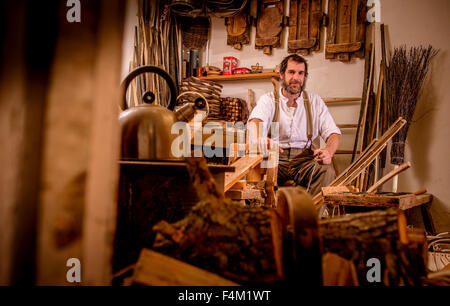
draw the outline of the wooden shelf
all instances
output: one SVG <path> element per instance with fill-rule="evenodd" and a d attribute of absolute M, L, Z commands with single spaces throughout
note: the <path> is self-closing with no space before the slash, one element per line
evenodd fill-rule
<path fill-rule="evenodd" d="M 186 162 L 182 160 L 178 161 L 137 161 L 119 160 L 118 163 L 123 167 L 138 169 L 143 170 L 160 170 L 164 171 L 173 170 L 177 171 L 181 170 L 185 170 L 187 166 Z M 212 164 L 208 164 L 208 168 L 212 174 L 226 172 L 233 172 L 237 169 L 233 166 L 221 165 Z"/>
<path fill-rule="evenodd" d="M 275 72 L 270 72 L 268 73 L 256 73 L 246 74 L 224 75 L 214 75 L 203 77 L 198 77 L 199 79 L 215 81 L 230 81 L 251 80 L 255 80 L 268 79 L 275 78 L 279 79 L 279 73 Z"/>

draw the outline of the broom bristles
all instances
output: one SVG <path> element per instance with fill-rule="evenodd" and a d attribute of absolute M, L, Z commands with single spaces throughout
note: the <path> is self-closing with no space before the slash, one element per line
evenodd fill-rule
<path fill-rule="evenodd" d="M 386 73 L 388 117 L 389 124 L 392 124 L 398 117 L 402 117 L 408 121 L 404 126 L 392 139 L 391 154 L 391 163 L 397 165 L 402 164 L 404 159 L 404 151 L 407 134 L 414 112 L 422 86 L 427 75 L 431 61 L 440 52 L 430 45 L 426 48 L 422 46 L 410 48 L 407 52 L 405 45 L 399 48 L 395 48 Z"/>

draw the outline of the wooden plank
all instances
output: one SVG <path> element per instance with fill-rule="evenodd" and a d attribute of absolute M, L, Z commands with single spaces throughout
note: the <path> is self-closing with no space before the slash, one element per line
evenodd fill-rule
<path fill-rule="evenodd" d="M 328 44 L 326 47 L 326 52 L 331 53 L 351 52 L 354 52 L 361 49 L 362 43 L 360 42 L 348 42 L 348 43 Z"/>
<path fill-rule="evenodd" d="M 370 131 L 368 135 L 370 141 L 374 138 L 378 136 L 374 133 L 376 133 L 377 128 L 379 125 L 379 111 L 381 100 L 382 88 L 384 75 L 383 68 L 381 65 L 380 69 L 378 81 L 378 87 L 376 95 L 375 108 L 373 115 L 372 120 Z"/>
<path fill-rule="evenodd" d="M 255 80 L 268 79 L 275 78 L 279 79 L 280 75 L 276 72 L 268 72 L 264 73 L 256 73 L 244 74 L 224 75 L 226 76 L 220 75 L 214 75 L 203 77 L 198 77 L 198 78 L 203 80 L 222 81 L 230 81 L 251 80 Z"/>
<path fill-rule="evenodd" d="M 337 124 L 337 127 L 341 129 L 357 128 L 359 126 L 356 124 Z"/>
<path fill-rule="evenodd" d="M 59 18 L 57 41 L 51 71 L 49 75 L 46 105 L 44 141 L 42 148 L 42 163 L 40 191 L 39 223 L 36 242 L 35 285 L 71 285 L 67 281 L 66 274 L 68 270 L 66 266 L 68 258 L 77 258 L 81 261 L 83 285 L 108 285 L 112 278 L 111 267 L 112 241 L 115 223 L 115 194 L 114 190 L 118 173 L 115 162 L 118 156 L 117 107 L 119 98 L 121 37 L 123 28 L 121 12 L 118 1 L 111 1 L 111 7 L 107 0 L 96 3 L 89 2 L 83 3 L 81 15 L 84 21 L 77 24 L 76 29 L 63 18 Z M 93 206 L 94 192 L 98 192 L 98 211 Z M 89 180 L 92 175 L 100 180 L 97 184 Z M 61 6 L 59 13 L 65 14 L 65 8 Z M 96 143 L 101 136 L 105 137 L 100 143 Z M 95 160 L 100 163 L 94 166 Z"/>
<path fill-rule="evenodd" d="M 362 193 L 329 193 L 324 196 L 324 203 L 332 205 L 354 206 L 369 207 L 396 207 L 402 210 L 406 210 L 431 202 L 433 195 L 427 194 L 417 196 L 412 193 L 399 195 L 390 195 Z"/>
<path fill-rule="evenodd" d="M 288 42 L 297 40 L 297 21 L 298 17 L 297 13 L 298 7 L 298 0 L 290 0 L 289 17 L 289 31 Z M 293 50 L 291 51 L 296 51 L 294 50 Z"/>
<path fill-rule="evenodd" d="M 339 0 L 339 22 L 340 20 L 339 28 L 339 32 L 338 43 L 351 43 L 351 22 L 352 4 L 352 0 Z M 338 54 L 338 59 L 342 61 L 349 61 L 349 55 L 344 53 L 345 54 Z M 345 52 L 347 51 L 342 51 Z"/>
<path fill-rule="evenodd" d="M 375 192 L 376 190 L 393 177 L 398 174 L 407 169 L 410 168 L 411 164 L 412 163 L 409 162 L 405 163 L 396 169 L 393 170 L 386 175 L 369 188 L 367 189 L 367 193 Z"/>
<path fill-rule="evenodd" d="M 365 44 L 366 31 L 366 27 L 365 23 L 367 19 L 366 15 L 367 13 L 367 1 L 365 0 L 355 0 L 358 1 L 357 13 L 356 28 L 356 41 Z M 365 54 L 364 48 L 360 50 L 356 52 L 355 51 L 355 56 L 359 58 L 364 58 Z"/>
<path fill-rule="evenodd" d="M 117 160 L 120 156 L 118 133 L 116 105 L 120 105 L 121 91 L 116 85 L 120 83 L 121 64 L 120 66 L 124 13 L 124 2 L 116 1 L 102 1 L 100 5 L 99 23 L 97 48 L 92 85 L 92 102 L 93 108 L 91 118 L 92 122 L 90 135 L 91 143 L 89 151 L 83 224 L 83 238 L 82 243 L 83 257 L 83 285 L 110 285 L 112 278 L 112 261 L 114 248 L 110 238 L 116 233 L 117 191 L 117 183 L 119 175 Z"/>
<path fill-rule="evenodd" d="M 352 4 L 351 11 L 351 18 L 350 37 L 350 42 L 357 42 L 356 38 L 357 34 L 357 20 L 358 14 L 357 16 L 358 10 L 359 0 L 352 0 L 351 6 Z"/>
<path fill-rule="evenodd" d="M 246 189 L 247 183 L 247 181 L 245 180 L 241 180 L 237 182 L 229 189 L 232 190 L 241 190 Z"/>
<path fill-rule="evenodd" d="M 328 14 L 329 22 L 327 28 L 327 46 L 330 44 L 335 44 L 336 42 L 337 26 L 337 0 L 329 0 L 328 5 Z M 333 54 L 326 52 L 325 54 L 325 58 L 328 59 L 333 59 L 335 58 L 335 54 Z"/>
<path fill-rule="evenodd" d="M 266 169 L 266 179 L 265 184 L 266 198 L 265 205 L 276 207 L 277 203 L 277 200 L 275 192 L 275 188 L 277 185 L 278 163 L 275 163 L 274 167 L 270 167 Z M 269 157 L 269 161 L 272 159 L 278 159 L 278 154 L 274 152 L 271 152 Z"/>
<path fill-rule="evenodd" d="M 265 169 L 262 169 L 260 164 L 255 167 L 251 169 L 250 170 L 247 175 L 245 179 L 249 182 L 259 182 L 263 180 Z"/>
<path fill-rule="evenodd" d="M 165 170 L 185 170 L 188 164 L 184 161 L 176 161 L 172 162 L 164 161 L 127 161 L 121 160 L 117 162 L 123 167 L 134 168 L 139 168 L 145 170 L 156 170 L 160 169 L 165 168 Z M 208 164 L 208 169 L 212 174 L 226 172 L 233 172 L 237 169 L 233 166 L 221 165 L 212 164 Z"/>
<path fill-rule="evenodd" d="M 367 45 L 366 44 L 365 57 L 364 79 L 363 86 L 363 90 L 362 97 L 361 99 L 362 103 L 360 107 L 360 111 L 358 121 L 358 126 L 355 137 L 353 147 L 353 151 L 351 160 L 352 164 L 354 160 L 357 153 L 358 144 L 359 138 L 360 140 L 361 125 L 366 108 L 366 96 L 368 89 L 366 86 L 368 84 L 369 80 L 371 60 L 371 54 L 372 44 L 370 44 L 368 49 Z"/>
<path fill-rule="evenodd" d="M 253 199 L 264 200 L 264 199 L 266 195 L 264 191 L 265 190 L 245 188 L 247 189 L 243 190 L 229 190 L 225 193 L 225 197 L 237 200 L 249 199 Z"/>
<path fill-rule="evenodd" d="M 311 39 L 315 39 L 316 43 L 312 50 L 315 51 L 319 51 L 320 49 L 320 31 L 322 16 L 323 16 L 322 9 L 322 0 L 312 0 L 311 3 L 311 18 L 310 31 L 309 38 Z"/>
<path fill-rule="evenodd" d="M 299 40 L 308 40 L 309 36 L 309 0 L 300 0 L 299 11 L 297 15 L 298 19 L 297 36 Z"/>
<path fill-rule="evenodd" d="M 312 48 L 315 44 L 316 46 L 316 39 L 306 39 L 302 40 L 290 41 L 289 40 L 288 45 L 289 50 L 295 50 L 300 51 L 296 49 L 307 49 Z M 308 52 L 308 50 L 302 50 L 302 52 Z"/>
<path fill-rule="evenodd" d="M 323 101 L 327 104 L 334 104 L 343 103 L 356 102 L 360 103 L 362 99 L 360 98 L 362 97 L 356 97 L 354 98 L 350 97 L 348 98 L 322 98 Z"/>
<path fill-rule="evenodd" d="M 332 194 L 348 192 L 358 192 L 357 188 L 353 186 L 331 186 L 327 187 L 322 187 L 322 194 L 323 196 L 327 196 Z"/>
<path fill-rule="evenodd" d="M 133 283 L 141 285 L 154 286 L 240 286 L 238 284 L 215 274 L 178 260 L 148 249 L 143 249 L 136 265 L 132 279 Z"/>
<path fill-rule="evenodd" d="M 396 207 L 402 209 L 407 209 L 413 205 L 416 201 L 416 196 L 412 194 L 397 196 L 389 196 L 374 194 L 376 195 L 366 194 L 359 194 L 344 193 L 340 194 L 331 194 L 324 196 L 324 203 L 332 205 L 354 206 L 369 207 Z"/>
<path fill-rule="evenodd" d="M 367 117 L 367 112 L 372 85 L 373 79 L 374 68 L 375 56 L 375 51 L 374 36 L 372 33 L 371 54 L 369 76 L 365 99 L 364 104 L 364 108 L 362 116 L 361 125 L 360 130 L 361 128 L 361 137 L 359 141 L 359 150 L 362 151 L 364 143 L 364 139 L 365 129 Z"/>
<path fill-rule="evenodd" d="M 430 194 L 423 194 L 425 195 L 421 195 L 415 196 L 415 201 L 410 203 L 401 203 L 401 204 L 399 208 L 403 210 L 406 210 L 414 207 L 419 206 L 430 203 L 432 200 L 433 196 Z"/>
<path fill-rule="evenodd" d="M 224 192 L 230 189 L 235 183 L 241 179 L 253 168 L 259 164 L 263 159 L 262 155 L 251 156 L 247 155 L 238 160 L 231 165 L 236 169 L 234 173 L 226 173 L 225 178 L 225 185 Z"/>

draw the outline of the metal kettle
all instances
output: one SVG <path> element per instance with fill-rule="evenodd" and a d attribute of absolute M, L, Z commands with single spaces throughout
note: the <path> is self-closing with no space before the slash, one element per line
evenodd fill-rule
<path fill-rule="evenodd" d="M 128 74 L 122 83 L 122 98 L 124 111 L 119 115 L 119 119 L 121 134 L 121 159 L 128 160 L 153 160 L 176 161 L 182 160 L 185 158 L 174 156 L 171 149 L 173 140 L 179 135 L 171 134 L 172 124 L 182 121 L 186 122 L 192 119 L 196 110 L 205 107 L 205 103 L 200 100 L 196 101 L 194 105 L 190 104 L 186 104 L 181 108 L 173 112 L 176 104 L 177 94 L 177 89 L 173 80 L 169 74 L 161 68 L 153 66 L 142 66 L 135 69 Z M 139 75 L 147 72 L 155 73 L 164 78 L 168 85 L 170 92 L 170 102 L 167 108 L 163 106 L 154 104 L 155 96 L 153 92 L 149 91 L 145 92 L 142 97 L 143 104 L 127 109 L 126 94 L 127 89 L 131 81 Z"/>

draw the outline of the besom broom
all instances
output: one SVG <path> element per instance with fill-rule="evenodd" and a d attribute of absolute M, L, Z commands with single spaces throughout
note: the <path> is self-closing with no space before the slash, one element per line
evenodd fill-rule
<path fill-rule="evenodd" d="M 429 70 L 432 59 L 440 52 L 431 46 L 425 47 L 421 46 L 417 47 L 412 47 L 408 49 L 404 46 L 395 49 L 386 70 L 387 86 L 387 113 L 389 125 L 400 117 L 404 118 L 407 122 L 399 132 L 393 137 L 391 147 L 391 163 L 397 166 L 404 163 L 404 153 L 406 137 L 423 84 Z M 396 190 L 396 183 L 394 183 L 394 193 Z"/>

